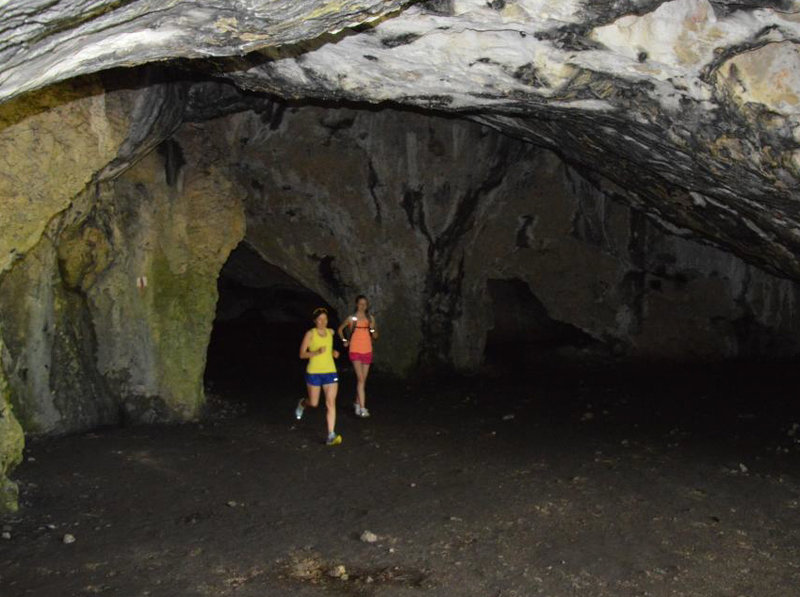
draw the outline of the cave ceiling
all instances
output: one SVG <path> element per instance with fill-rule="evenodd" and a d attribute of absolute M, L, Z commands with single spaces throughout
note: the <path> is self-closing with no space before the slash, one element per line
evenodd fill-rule
<path fill-rule="evenodd" d="M 668 231 L 717 245 L 779 275 L 800 280 L 800 2 L 785 0 L 432 0 L 427 2 L 318 0 L 166 1 L 12 0 L 0 3 L 0 102 L 67 78 L 114 68 L 178 59 L 181 64 L 235 84 L 241 90 L 297 99 L 399 104 L 465 116 L 557 151 L 565 160 L 595 175 L 596 185 L 646 211 Z"/>

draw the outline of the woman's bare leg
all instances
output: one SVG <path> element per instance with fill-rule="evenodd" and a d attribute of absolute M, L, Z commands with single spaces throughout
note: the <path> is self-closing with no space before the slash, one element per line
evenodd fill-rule
<path fill-rule="evenodd" d="M 318 406 L 320 394 L 320 386 L 315 386 L 307 383 L 307 392 L 308 396 L 306 400 L 303 401 L 303 407 L 310 407 L 315 408 Z"/>
<path fill-rule="evenodd" d="M 325 395 L 326 409 L 327 409 L 326 416 L 328 431 L 329 434 L 334 432 L 336 420 L 336 398 L 338 390 L 338 383 L 331 384 L 323 385 L 323 390 Z"/>
<path fill-rule="evenodd" d="M 356 361 L 353 364 L 357 379 L 357 402 L 361 408 L 365 408 L 366 395 L 365 394 L 365 386 L 370 366 L 371 365 Z"/>

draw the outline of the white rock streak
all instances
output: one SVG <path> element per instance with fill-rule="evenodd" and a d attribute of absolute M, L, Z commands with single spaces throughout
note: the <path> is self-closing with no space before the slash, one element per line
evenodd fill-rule
<path fill-rule="evenodd" d="M 74 72 L 81 69 L 86 64 L 101 60 L 108 56 L 112 56 L 116 53 L 138 46 L 146 47 L 152 45 L 159 45 L 164 44 L 174 37 L 181 34 L 180 30 L 172 29 L 162 29 L 158 30 L 148 30 L 126 33 L 109 38 L 102 43 L 81 48 L 75 53 L 68 56 L 49 67 L 41 76 L 42 81 L 67 78 Z"/>
<path fill-rule="evenodd" d="M 63 79 L 120 66 L 130 66 L 177 57 L 231 56 L 269 47 L 294 44 L 315 39 L 324 34 L 376 20 L 394 12 L 406 5 L 410 0 L 256 0 L 234 3 L 224 0 L 196 0 L 190 3 L 171 0 L 137 0 L 121 3 L 110 0 L 99 0 L 88 5 L 80 0 L 63 0 L 37 7 L 24 0 L 10 0 L 0 6 L 0 103 L 19 94 Z M 128 36 L 166 28 L 174 33 L 166 37 L 154 36 L 132 45 Z M 77 61 L 70 59 L 76 51 L 93 59 Z M 57 66 L 58 61 L 72 65 L 72 70 Z M 116 50 L 108 52 L 102 48 L 110 44 Z"/>

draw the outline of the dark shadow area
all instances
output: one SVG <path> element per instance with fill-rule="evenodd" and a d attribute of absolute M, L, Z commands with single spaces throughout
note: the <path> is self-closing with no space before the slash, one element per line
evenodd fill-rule
<path fill-rule="evenodd" d="M 339 322 L 336 312 L 317 294 L 305 287 L 281 269 L 269 263 L 245 243 L 241 243 L 232 253 L 223 267 L 218 280 L 219 301 L 210 341 L 204 381 L 210 397 L 246 402 L 255 407 L 263 406 L 276 391 L 292 388 L 302 393 L 304 364 L 298 357 L 298 350 L 304 333 L 313 326 L 311 314 L 316 307 L 326 307 L 329 313 L 329 326 L 335 329 Z"/>
<path fill-rule="evenodd" d="M 425 384 L 458 389 L 452 406 L 461 412 L 490 420 L 500 417 L 509 423 L 507 429 L 517 428 L 524 437 L 528 431 L 514 422 L 521 419 L 563 429 L 577 441 L 585 434 L 611 441 L 651 441 L 658 438 L 678 447 L 683 442 L 721 453 L 746 454 L 756 458 L 794 452 L 800 444 L 800 362 L 796 359 L 745 359 L 708 361 L 645 361 L 616 356 L 612 348 L 570 325 L 552 319 L 526 283 L 518 279 L 502 280 L 488 280 L 488 288 L 492 301 L 493 329 L 487 334 L 485 365 L 480 374 L 470 379 L 425 380 Z"/>
<path fill-rule="evenodd" d="M 458 587 L 458 596 L 517 595 L 612 597 L 635 595 L 793 595 L 799 581 L 800 425 L 796 395 L 800 374 L 785 363 L 595 366 L 549 361 L 510 374 L 403 382 L 377 377 L 369 383 L 371 419 L 354 418 L 346 394 L 340 392 L 338 428 L 344 444 L 330 449 L 323 443 L 324 415 L 321 409 L 296 422 L 292 412 L 303 382 L 283 393 L 270 388 L 269 409 L 173 427 L 146 426 L 33 441 L 18 472 L 23 510 L 4 522 L 12 539 L 0 542 L 0 567 L 4 597 L 103 594 L 294 596 L 342 595 L 439 597 Z M 237 369 L 243 377 L 232 398 L 264 395 L 259 369 Z M 75 545 L 64 545 L 66 533 L 76 537 Z M 361 538 L 369 530 L 375 543 Z"/>
<path fill-rule="evenodd" d="M 797 454 L 800 444 L 800 368 L 796 361 L 644 362 L 640 361 L 588 360 L 584 362 L 545 355 L 539 362 L 528 360 L 524 368 L 508 368 L 471 382 L 472 407 L 478 416 L 495 416 L 510 423 L 506 429 L 518 429 L 521 442 L 528 431 L 517 421 L 535 421 L 539 425 L 563 429 L 579 443 L 590 437 L 611 442 L 664 443 L 667 447 L 706 451 L 730 459 L 767 460 L 787 454 Z"/>
<path fill-rule="evenodd" d="M 596 354 L 605 352 L 605 346 L 576 327 L 550 318 L 545 307 L 533 293 L 527 283 L 518 279 L 489 279 L 487 285 L 492 304 L 493 327 L 487 335 L 484 357 L 485 364 L 491 369 L 502 369 L 521 367 L 532 361 L 576 355 L 580 353 Z"/>

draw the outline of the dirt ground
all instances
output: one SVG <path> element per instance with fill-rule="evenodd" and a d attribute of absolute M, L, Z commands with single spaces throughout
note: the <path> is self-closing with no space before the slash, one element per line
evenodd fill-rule
<path fill-rule="evenodd" d="M 512 376 L 492 374 L 409 384 L 374 375 L 369 384 L 372 419 L 360 420 L 351 415 L 352 371 L 342 371 L 338 428 L 345 440 L 338 448 L 323 445 L 323 411 L 313 412 L 297 423 L 292 412 L 303 386 L 299 373 L 278 386 L 266 376 L 249 379 L 236 372 L 212 385 L 212 408 L 206 420 L 182 425 L 105 429 L 68 437 L 29 441 L 25 461 L 14 474 L 22 489 L 22 510 L 1 522 L 9 538 L 0 541 L 0 595 L 244 596 L 323 595 L 411 596 L 717 596 L 780 597 L 800 594 L 800 413 L 796 367 L 664 367 L 648 370 L 567 367 L 541 363 Z"/>

